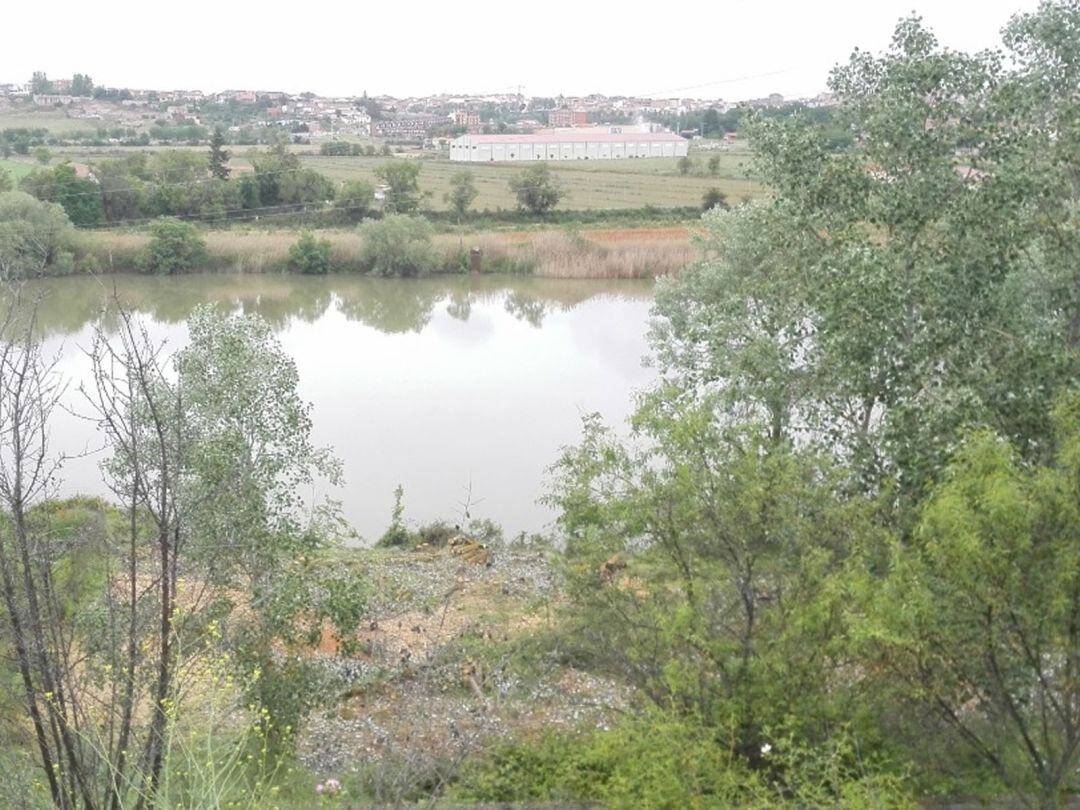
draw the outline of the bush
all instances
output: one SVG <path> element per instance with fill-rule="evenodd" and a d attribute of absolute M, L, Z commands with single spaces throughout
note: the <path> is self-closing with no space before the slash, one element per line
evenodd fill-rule
<path fill-rule="evenodd" d="M 299 240 L 288 249 L 288 265 L 290 270 L 304 274 L 327 274 L 331 268 L 331 245 L 328 239 L 316 239 L 311 232 L 306 230 L 301 233 Z"/>
<path fill-rule="evenodd" d="M 364 241 L 361 250 L 361 263 L 367 271 L 383 276 L 419 276 L 432 272 L 438 265 L 438 254 L 432 243 L 433 229 L 427 221 L 421 218 L 402 215 L 390 215 L 380 220 L 362 224 L 360 231 Z"/>
<path fill-rule="evenodd" d="M 546 162 L 531 166 L 509 181 L 509 186 L 518 201 L 519 208 L 535 215 L 543 215 L 555 206 L 565 196 L 565 192 L 554 176 L 553 176 Z"/>
<path fill-rule="evenodd" d="M 73 258 L 70 248 L 74 232 L 70 220 L 62 207 L 58 204 L 40 201 L 24 192 L 11 191 L 0 193 L 0 278 L 7 280 L 70 272 Z"/>
<path fill-rule="evenodd" d="M 168 275 L 195 269 L 207 262 L 208 256 L 205 241 L 198 230 L 194 225 L 173 218 L 161 217 L 151 225 L 151 241 L 137 259 L 138 266 L 142 271 Z"/>

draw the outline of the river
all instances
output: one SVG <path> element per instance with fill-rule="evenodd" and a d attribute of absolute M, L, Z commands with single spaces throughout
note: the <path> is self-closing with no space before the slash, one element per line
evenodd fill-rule
<path fill-rule="evenodd" d="M 346 519 L 367 542 L 377 538 L 389 522 L 395 486 L 403 485 L 406 518 L 414 524 L 440 518 L 457 523 L 464 502 L 471 501 L 471 516 L 491 519 L 503 526 L 507 537 L 549 529 L 554 514 L 536 500 L 544 493 L 545 469 L 557 459 L 561 447 L 579 438 L 581 416 L 597 410 L 610 424 L 621 424 L 632 407 L 632 393 L 650 384 L 654 373 L 642 365 L 652 282 L 565 280 L 507 277 L 445 277 L 417 280 L 279 275 L 196 275 L 163 278 L 135 276 L 81 277 L 47 280 L 34 286 L 47 293 L 38 313 L 48 352 L 67 381 L 65 409 L 52 420 L 52 448 L 67 455 L 58 494 L 106 494 L 99 470 L 101 440 L 77 391 L 91 370 L 84 352 L 102 316 L 102 307 L 113 292 L 138 313 L 152 338 L 175 351 L 187 342 L 185 319 L 196 305 L 207 302 L 265 317 L 298 367 L 301 395 L 312 404 L 314 442 L 332 447 L 344 466 L 345 485 L 320 492 L 341 502 Z"/>

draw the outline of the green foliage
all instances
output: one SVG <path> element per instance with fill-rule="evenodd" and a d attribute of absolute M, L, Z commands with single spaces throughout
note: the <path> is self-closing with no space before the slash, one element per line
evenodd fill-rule
<path fill-rule="evenodd" d="M 403 502 L 404 490 L 400 483 L 394 490 L 394 505 L 392 510 L 391 521 L 387 529 L 378 541 L 376 545 L 380 547 L 404 547 L 409 541 L 409 534 L 404 522 L 404 509 Z"/>
<path fill-rule="evenodd" d="M 228 180 L 230 173 L 228 165 L 230 154 L 224 147 L 226 142 L 221 127 L 215 127 L 210 143 L 208 165 L 211 176 L 221 180 Z"/>
<path fill-rule="evenodd" d="M 1015 441 L 1024 458 L 1036 459 L 1047 449 L 1050 430 L 1043 405 L 1047 394 L 1077 377 L 1080 300 L 1075 294 L 1080 240 L 1075 187 L 1059 170 L 1077 136 L 1076 119 L 1054 112 L 1076 102 L 1042 75 L 1058 62 L 1069 65 L 1068 38 L 1045 33 L 1064 24 L 1013 24 L 1009 48 L 1033 57 L 1009 70 L 993 55 L 968 56 L 944 50 L 916 19 L 898 25 L 890 50 L 879 58 L 859 50 L 829 81 L 841 105 L 831 113 L 854 137 L 842 147 L 831 146 L 821 124 L 808 116 L 750 117 L 758 174 L 775 195 L 754 211 L 707 214 L 707 262 L 660 289 L 657 349 L 688 388 L 702 384 L 723 394 L 718 400 L 735 421 L 768 410 L 768 429 L 815 443 L 849 466 L 853 486 L 881 495 L 905 532 L 912 526 L 917 503 L 966 427 L 983 423 Z M 1074 2 L 1045 5 L 1038 18 L 1077 16 Z"/>
<path fill-rule="evenodd" d="M 290 246 L 288 253 L 288 265 L 290 270 L 304 274 L 327 274 L 331 268 L 331 243 L 326 239 L 316 239 L 311 232 L 305 230 L 301 234 L 297 242 Z"/>
<path fill-rule="evenodd" d="M 438 254 L 432 242 L 433 229 L 425 219 L 397 214 L 392 214 L 380 220 L 364 222 L 359 229 L 363 240 L 361 251 L 361 263 L 370 272 L 383 276 L 416 276 L 425 275 L 437 268 Z"/>
<path fill-rule="evenodd" d="M 459 217 L 464 216 L 472 205 L 479 193 L 475 186 L 473 174 L 467 170 L 455 173 L 449 178 L 450 190 L 444 197 L 445 200 Z"/>
<path fill-rule="evenodd" d="M 611 730 L 579 735 L 550 732 L 535 741 L 514 741 L 495 748 L 486 759 L 468 763 L 452 793 L 456 798 L 476 802 L 521 803 L 554 802 L 562 804 L 594 803 L 612 808 L 696 808 L 837 807 L 849 810 L 912 810 L 918 806 L 898 776 L 868 770 L 849 736 L 839 734 L 836 742 L 814 749 L 800 747 L 787 740 L 767 747 L 767 767 L 752 770 L 728 751 L 721 736 L 696 724 L 652 714 L 624 721 Z"/>
<path fill-rule="evenodd" d="M 7 169 L 0 167 L 0 193 L 8 192 L 12 190 L 14 186 L 12 178 L 10 173 Z"/>
<path fill-rule="evenodd" d="M 42 202 L 21 191 L 0 192 L 0 279 L 9 280 L 38 276 L 43 274 L 65 272 L 71 268 L 72 256 L 70 249 L 73 233 L 71 223 L 62 207 L 53 203 Z"/>
<path fill-rule="evenodd" d="M 344 183 L 337 192 L 334 205 L 346 222 L 355 223 L 359 222 L 372 212 L 375 188 L 372 184 L 364 180 L 352 180 Z"/>
<path fill-rule="evenodd" d="M 529 167 L 510 180 L 509 185 L 517 200 L 519 208 L 535 215 L 543 215 L 556 206 L 566 194 L 552 174 L 547 163 L 543 162 Z"/>
<path fill-rule="evenodd" d="M 102 205 L 97 185 L 89 180 L 80 179 L 77 175 L 75 167 L 68 163 L 64 163 L 49 169 L 36 169 L 20 180 L 20 188 L 43 201 L 59 203 L 64 209 L 74 226 L 91 226 L 99 224 L 102 219 Z"/>
<path fill-rule="evenodd" d="M 205 264 L 208 257 L 205 241 L 196 226 L 173 218 L 161 217 L 150 226 L 151 240 L 137 259 L 138 266 L 145 272 L 166 275 L 194 270 Z"/>
<path fill-rule="evenodd" d="M 687 156 L 682 156 L 677 162 L 677 167 L 680 174 L 684 176 L 690 174 L 694 166 L 694 162 Z"/>
<path fill-rule="evenodd" d="M 702 203 L 702 211 L 707 212 L 715 208 L 727 208 L 727 197 L 723 192 L 713 186 L 704 193 Z"/>
<path fill-rule="evenodd" d="M 390 213 L 407 214 L 417 211 L 419 207 L 420 195 L 418 181 L 421 166 L 420 162 L 408 160 L 397 160 L 378 166 L 375 171 L 376 177 L 389 188 L 385 191 L 384 210 Z"/>
<path fill-rule="evenodd" d="M 977 434 L 963 446 L 926 505 L 913 543 L 893 546 L 885 579 L 861 583 L 869 610 L 859 623 L 862 637 L 881 665 L 898 676 L 908 698 L 931 709 L 1012 788 L 1052 802 L 1063 789 L 1074 789 L 1078 752 L 1072 741 L 1080 734 L 1080 688 L 1071 675 L 1080 665 L 1080 559 L 1075 539 L 1080 529 L 1080 398 L 1073 392 L 1055 410 L 1058 452 L 1053 463 L 1030 470 L 1019 464 L 1014 449 L 993 434 Z"/>
<path fill-rule="evenodd" d="M 36 147 L 32 150 L 32 155 L 37 162 L 43 166 L 47 166 L 51 158 L 51 153 L 46 147 L 42 146 Z"/>
<path fill-rule="evenodd" d="M 555 468 L 551 501 L 558 509 L 566 543 L 569 616 L 578 642 L 603 669 L 626 677 L 659 708 L 676 710 L 703 723 L 730 728 L 732 751 L 756 763 L 765 728 L 778 726 L 789 713 L 799 717 L 806 735 L 818 734 L 850 696 L 831 674 L 844 656 L 835 584 L 853 547 L 875 536 L 869 505 L 858 500 L 837 501 L 836 475 L 824 459 L 763 438 L 756 426 L 734 431 L 713 419 L 711 403 L 687 405 L 661 391 L 647 399 L 633 419 L 642 445 L 620 443 L 594 417 L 586 418 L 583 443 L 566 451 Z"/>

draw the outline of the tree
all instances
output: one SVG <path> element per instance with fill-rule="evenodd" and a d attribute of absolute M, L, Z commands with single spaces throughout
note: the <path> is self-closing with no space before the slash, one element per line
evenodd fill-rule
<path fill-rule="evenodd" d="M 553 176 L 547 163 L 543 162 L 529 167 L 510 180 L 509 185 L 517 200 L 519 209 L 541 216 L 554 207 L 564 198 L 565 193 L 561 186 Z"/>
<path fill-rule="evenodd" d="M 195 225 L 172 218 L 161 216 L 150 225 L 151 239 L 138 258 L 138 265 L 145 272 L 167 275 L 199 268 L 208 258 L 205 241 Z"/>
<path fill-rule="evenodd" d="M 49 169 L 39 168 L 35 169 L 21 179 L 18 187 L 43 201 L 58 203 L 62 206 L 73 224 L 78 227 L 99 225 L 103 216 L 102 205 L 99 188 L 94 182 L 79 177 L 74 166 L 69 163 L 63 163 Z"/>
<path fill-rule="evenodd" d="M 406 214 L 414 212 L 418 209 L 420 197 L 418 181 L 421 166 L 417 161 L 400 160 L 382 164 L 375 170 L 376 177 L 388 187 L 383 204 L 384 210 L 390 213 Z"/>
<path fill-rule="evenodd" d="M 52 86 L 45 73 L 40 71 L 34 71 L 31 82 L 31 92 L 34 94 L 46 94 L 51 92 Z"/>
<path fill-rule="evenodd" d="M 935 715 L 1017 792 L 1038 794 L 1043 807 L 1056 807 L 1073 778 L 1080 755 L 1080 642 L 1080 568 L 1075 538 L 1080 528 L 1080 399 L 1073 393 L 1061 401 L 1054 414 L 1058 450 L 1051 464 L 1027 469 L 1007 442 L 985 431 L 972 437 L 954 457 L 944 481 L 932 492 L 912 543 L 893 545 L 885 578 L 862 583 L 870 610 L 856 621 L 876 665 L 897 676 L 900 687 L 912 704 Z"/>
<path fill-rule="evenodd" d="M 382 276 L 412 276 L 425 275 L 437 267 L 438 255 L 432 241 L 433 229 L 425 219 L 397 214 L 393 214 L 376 221 L 368 221 L 359 228 L 362 239 L 361 262 L 369 271 Z"/>
<path fill-rule="evenodd" d="M 288 253 L 288 265 L 291 270 L 305 274 L 326 274 L 331 268 L 331 243 L 326 239 L 316 239 L 310 231 L 305 230 L 301 234 L 297 242 L 290 247 Z"/>
<path fill-rule="evenodd" d="M 457 214 L 459 221 L 464 216 L 475 200 L 479 193 L 475 186 L 472 172 L 466 170 L 454 173 L 450 178 L 450 191 L 444 195 L 444 199 Z"/>
<path fill-rule="evenodd" d="M 711 187 L 704 193 L 702 203 L 702 211 L 707 212 L 715 207 L 727 208 L 727 195 L 715 187 Z"/>
<path fill-rule="evenodd" d="M 694 166 L 694 162 L 687 156 L 682 156 L 677 162 L 677 169 L 681 175 L 686 175 L 690 173 Z"/>
<path fill-rule="evenodd" d="M 724 404 L 738 412 L 765 407 L 776 416 L 767 422 L 792 440 L 817 442 L 850 468 L 853 486 L 878 493 L 893 507 L 893 518 L 910 528 L 916 505 L 967 425 L 986 424 L 1013 441 L 1027 459 L 1046 453 L 1050 432 L 1042 402 L 1047 392 L 1076 379 L 1078 356 L 1070 346 L 1071 327 L 1080 323 L 1076 259 L 1080 255 L 1074 186 L 1054 168 L 1063 157 L 1059 144 L 1076 143 L 1075 121 L 1055 120 L 1048 133 L 1045 115 L 1056 102 L 1029 107 L 1033 65 L 1070 64 L 1056 49 L 1068 42 L 1036 24 L 1021 28 L 1047 36 L 1040 46 L 1027 39 L 1023 52 L 1044 55 L 1011 73 L 991 56 L 972 57 L 943 50 L 916 19 L 898 25 L 890 52 L 878 58 L 859 51 L 829 81 L 841 104 L 834 114 L 854 137 L 839 147 L 830 144 L 820 125 L 802 116 L 751 119 L 757 172 L 775 197 L 755 209 L 756 236 L 739 229 L 739 237 L 671 286 L 686 290 L 658 308 L 670 327 L 668 344 L 698 372 L 706 361 L 721 360 L 714 377 L 696 378 L 694 385 L 725 389 Z M 712 287 L 710 303 L 690 298 L 689 289 L 715 274 L 741 283 Z M 749 307 L 742 279 L 760 277 L 765 267 L 773 274 Z M 707 220 L 718 232 L 743 220 L 720 217 Z"/>
<path fill-rule="evenodd" d="M 47 148 L 43 146 L 33 148 L 32 153 L 34 158 L 40 165 L 47 166 L 51 158 L 51 153 Z"/>
<path fill-rule="evenodd" d="M 704 114 L 701 127 L 701 134 L 703 137 L 716 136 L 722 134 L 722 128 L 718 111 L 711 106 Z"/>
<path fill-rule="evenodd" d="M 94 91 L 94 85 L 91 76 L 79 73 L 75 73 L 72 79 L 70 92 L 72 96 L 87 97 L 92 96 Z"/>
<path fill-rule="evenodd" d="M 709 174 L 713 176 L 717 176 L 720 168 L 720 159 L 719 155 L 714 155 L 709 158 L 707 165 Z"/>
<path fill-rule="evenodd" d="M 228 165 L 230 154 L 224 147 L 226 142 L 221 127 L 215 127 L 211 140 L 208 160 L 210 175 L 220 180 L 228 180 L 230 172 Z"/>
<path fill-rule="evenodd" d="M 54 203 L 42 202 L 23 192 L 0 192 L 0 279 L 8 281 L 39 276 L 48 272 L 64 272 L 72 267 L 73 257 L 70 249 L 74 234 L 71 223 L 61 206 Z"/>
<path fill-rule="evenodd" d="M 374 186 L 369 182 L 362 180 L 352 180 L 344 183 L 337 192 L 334 205 L 345 221 L 355 223 L 363 219 L 372 211 L 374 199 Z"/>
<path fill-rule="evenodd" d="M 834 496 L 832 475 L 825 460 L 764 439 L 756 425 L 733 430 L 716 421 L 709 407 L 682 403 L 657 391 L 632 417 L 638 442 L 619 440 L 593 416 L 586 419 L 582 443 L 565 451 L 554 470 L 553 504 L 565 539 L 572 639 L 603 668 L 622 674 L 658 707 L 711 727 L 732 753 L 754 767 L 761 766 L 765 729 L 781 726 L 784 715 L 793 716 L 806 736 L 823 735 L 830 707 L 842 704 L 846 687 L 830 673 L 845 659 L 836 644 L 840 627 L 831 585 L 855 543 L 872 533 L 868 504 L 855 500 L 842 504 Z"/>
<path fill-rule="evenodd" d="M 0 193 L 11 191 L 14 186 L 10 172 L 6 169 L 0 167 Z"/>

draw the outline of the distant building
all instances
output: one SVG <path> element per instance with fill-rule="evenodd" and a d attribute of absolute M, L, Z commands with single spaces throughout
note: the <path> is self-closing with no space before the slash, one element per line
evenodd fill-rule
<path fill-rule="evenodd" d="M 429 131 L 446 125 L 446 118 L 441 116 L 427 115 L 398 115 L 385 117 L 374 122 L 372 126 L 375 135 L 386 138 L 396 140 L 423 141 Z"/>
<path fill-rule="evenodd" d="M 656 157 L 682 157 L 688 154 L 689 142 L 672 132 L 642 132 L 627 128 L 614 127 L 606 130 L 543 130 L 531 134 L 463 135 L 450 143 L 450 157 L 451 161 L 480 162 L 555 160 L 622 159 Z"/>
<path fill-rule="evenodd" d="M 456 110 L 449 114 L 450 123 L 456 126 L 476 127 L 480 126 L 481 120 L 479 114 L 463 110 Z"/>
<path fill-rule="evenodd" d="M 584 110 L 573 110 L 564 108 L 551 111 L 548 116 L 550 126 L 554 128 L 567 127 L 584 127 L 588 126 L 588 113 Z"/>

